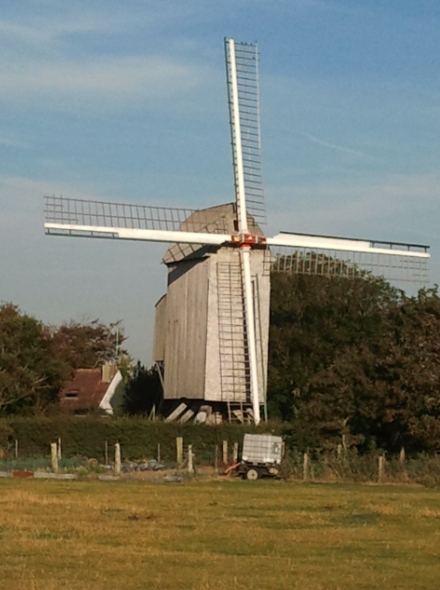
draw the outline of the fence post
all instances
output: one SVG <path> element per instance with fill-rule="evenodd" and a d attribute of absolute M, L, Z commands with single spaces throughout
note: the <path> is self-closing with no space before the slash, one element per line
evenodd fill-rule
<path fill-rule="evenodd" d="M 61 438 L 59 436 L 57 443 L 58 441 L 57 448 L 57 456 L 58 460 L 61 460 L 62 456 L 61 442 Z"/>
<path fill-rule="evenodd" d="M 308 481 L 309 479 L 309 454 L 307 450 L 304 454 L 303 461 L 303 481 Z"/>
<path fill-rule="evenodd" d="M 18 439 L 15 439 L 15 445 L 14 454 L 16 460 L 18 457 Z"/>
<path fill-rule="evenodd" d="M 236 464 L 238 461 L 238 457 L 239 447 L 238 442 L 235 442 L 233 446 L 233 464 Z"/>
<path fill-rule="evenodd" d="M 115 462 L 114 473 L 119 476 L 121 472 L 121 453 L 120 444 L 116 442 L 115 447 Z"/>
<path fill-rule="evenodd" d="M 382 483 L 384 478 L 385 463 L 385 459 L 384 455 L 380 455 L 378 461 L 378 483 Z"/>
<path fill-rule="evenodd" d="M 227 440 L 223 440 L 223 461 L 224 465 L 228 465 L 228 442 Z"/>
<path fill-rule="evenodd" d="M 218 462 L 219 448 L 217 444 L 215 445 L 214 456 L 214 467 L 215 471 L 218 471 Z"/>
<path fill-rule="evenodd" d="M 159 442 L 157 445 L 157 462 L 160 463 L 161 459 L 161 447 Z"/>
<path fill-rule="evenodd" d="M 59 472 L 58 471 L 58 460 L 57 447 L 57 443 L 51 443 L 51 461 L 52 471 L 55 473 Z"/>
<path fill-rule="evenodd" d="M 188 465 L 187 467 L 188 473 L 192 473 L 194 472 L 193 459 L 193 455 L 192 446 L 190 443 L 188 446 Z"/>
<path fill-rule="evenodd" d="M 178 465 L 181 465 L 183 462 L 183 438 L 181 437 L 177 437 L 176 440 L 176 460 Z"/>
<path fill-rule="evenodd" d="M 399 454 L 399 461 L 402 463 L 404 463 L 406 458 L 405 448 L 403 447 L 402 447 Z"/>

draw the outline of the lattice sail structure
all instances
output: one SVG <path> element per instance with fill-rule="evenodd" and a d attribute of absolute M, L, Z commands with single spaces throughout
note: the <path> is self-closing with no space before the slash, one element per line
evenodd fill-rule
<path fill-rule="evenodd" d="M 243 191 L 246 196 L 246 209 L 258 225 L 264 224 L 266 220 L 262 172 L 259 84 L 258 59 L 258 49 L 257 44 L 239 43 L 225 38 L 225 49 L 228 97 L 230 118 L 232 152 L 235 188 L 236 192 Z M 240 210 L 240 200 L 237 206 Z M 241 188 L 241 176 L 243 184 Z"/>
<path fill-rule="evenodd" d="M 198 244 L 205 243 L 219 244 L 226 240 L 231 238 L 231 234 L 225 235 L 221 224 L 214 224 L 210 227 L 206 227 L 204 210 L 196 210 L 181 208 L 171 208 L 122 203 L 81 200 L 54 196 L 45 196 L 45 227 L 47 235 L 55 235 L 79 237 L 91 237 L 171 242 L 178 238 L 181 242 Z M 223 236 L 217 239 L 216 235 Z M 181 231 L 184 226 L 186 231 Z"/>
<path fill-rule="evenodd" d="M 188 255 L 205 243 L 205 234 L 214 234 L 221 237 L 214 245 L 231 240 L 235 230 L 222 213 L 214 220 L 204 209 L 172 208 L 123 203 L 81 200 L 47 195 L 45 199 L 45 228 L 48 235 L 109 238 L 146 239 L 142 233 L 127 234 L 124 230 L 152 230 L 158 233 L 153 236 L 154 241 L 168 242 L 171 238 L 170 232 L 176 232 L 176 238 L 183 240 L 182 232 L 203 234 L 194 242 L 176 242 L 168 252 L 178 259 Z M 272 245 L 267 261 L 267 269 L 275 272 L 352 277 L 363 275 L 367 272 L 381 276 L 391 281 L 405 281 L 427 283 L 429 279 L 429 246 L 412 244 L 282 232 L 267 241 Z M 248 225 L 256 225 L 252 216 L 248 215 Z"/>
<path fill-rule="evenodd" d="M 344 277 L 348 278 L 365 277 L 370 275 L 381 276 L 392 283 L 405 281 L 415 283 L 426 284 L 429 280 L 429 247 L 424 245 L 330 237 L 331 236 L 308 236 L 284 232 L 273 239 L 281 242 L 290 240 L 299 242 L 297 246 L 277 245 L 271 248 L 271 256 L 268 264 L 272 272 L 280 272 L 290 274 L 305 274 L 329 277 Z M 315 246 L 307 245 L 313 239 Z"/>
<path fill-rule="evenodd" d="M 272 237 L 265 237 L 260 226 L 265 217 L 261 163 L 258 75 L 258 52 L 256 46 L 225 39 L 225 49 L 235 193 L 235 202 L 205 209 L 181 209 L 52 197 L 45 198 L 46 233 L 54 235 L 165 242 L 170 245 L 163 259 L 168 268 L 167 294 L 156 304 L 156 319 L 154 360 L 164 368 L 164 399 L 175 401 L 185 399 L 183 420 L 194 414 L 191 403 L 235 404 L 235 415 L 252 416 L 256 424 L 260 419 L 260 410 L 265 401 L 268 349 L 270 290 L 270 272 L 301 273 L 331 277 L 366 277 L 371 273 L 396 281 L 426 282 L 428 277 L 429 247 L 419 245 L 282 232 Z"/>

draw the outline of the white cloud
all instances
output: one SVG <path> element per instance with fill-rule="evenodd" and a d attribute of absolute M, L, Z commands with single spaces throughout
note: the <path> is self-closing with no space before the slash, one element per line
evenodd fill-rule
<path fill-rule="evenodd" d="M 78 3 L 73 2 L 63 6 L 60 11 L 60 5 L 55 4 L 42 11 L 32 10 L 33 7 L 29 7 L 26 15 L 20 14 L 14 19 L 13 14 L 8 21 L 5 17 L 0 19 L 0 39 L 2 43 L 15 43 L 17 48 L 20 44 L 29 47 L 45 49 L 63 40 L 67 40 L 69 35 L 86 33 L 97 34 L 113 34 L 129 30 L 133 26 L 140 25 L 139 12 L 125 9 L 121 5 L 120 10 L 111 9 L 112 11 L 95 9 L 90 6 L 82 6 Z M 144 25 L 148 22 L 153 23 L 152 14 L 144 11 Z"/>
<path fill-rule="evenodd" d="M 24 195 L 33 193 L 37 195 L 43 196 L 43 195 L 63 192 L 63 190 L 68 191 L 76 198 L 94 198 L 92 193 L 79 191 L 74 187 L 47 180 L 41 180 L 29 178 L 14 176 L 0 175 L 0 189 L 8 189 L 22 191 Z"/>
<path fill-rule="evenodd" d="M 351 154 L 362 157 L 366 156 L 365 154 L 359 151 L 332 143 L 328 142 L 313 135 L 305 132 L 300 132 L 300 134 L 308 139 L 313 142 L 324 147 Z"/>
<path fill-rule="evenodd" d="M 4 135 L 0 135 L 0 145 L 2 146 L 9 147 L 13 148 L 26 149 L 30 148 L 30 144 L 27 142 L 22 141 L 13 137 Z"/>
<path fill-rule="evenodd" d="M 108 57 L 83 61 L 66 61 L 50 62 L 41 60 L 21 62 L 19 69 L 14 63 L 0 71 L 1 102 L 9 102 L 31 104 L 35 107 L 56 106 L 69 109 L 68 105 L 81 104 L 90 105 L 100 102 L 100 107 L 114 107 L 123 100 L 125 107 L 129 101 L 143 101 L 181 97 L 206 83 L 209 72 L 203 67 L 180 60 L 157 56 L 147 57 Z"/>
<path fill-rule="evenodd" d="M 173 36 L 172 41 L 167 41 L 166 24 L 168 20 L 179 21 L 174 7 L 186 13 L 179 3 L 148 1 L 140 4 L 129 2 L 127 6 L 111 2 L 111 7 L 99 2 L 94 6 L 75 0 L 61 8 L 57 2 L 45 1 L 37 4 L 29 3 L 27 11 L 11 11 L 0 19 L 0 102 L 14 108 L 25 105 L 37 109 L 56 109 L 71 112 L 81 107 L 118 108 L 140 100 L 144 101 L 181 97 L 204 84 L 209 77 L 208 68 L 202 64 L 204 59 L 193 40 Z M 186 17 L 197 8 L 192 4 Z"/>
<path fill-rule="evenodd" d="M 46 33 L 33 26 L 26 25 L 0 20 L 0 30 L 1 42 L 5 47 L 11 45 L 11 43 L 19 44 L 23 44 L 26 46 L 41 46 L 42 42 L 46 43 L 47 37 Z"/>

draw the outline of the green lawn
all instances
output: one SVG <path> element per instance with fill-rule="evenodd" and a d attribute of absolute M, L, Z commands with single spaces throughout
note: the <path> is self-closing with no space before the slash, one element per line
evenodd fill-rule
<path fill-rule="evenodd" d="M 440 587 L 440 492 L 417 487 L 356 485 L 293 484 L 273 481 L 244 482 L 232 480 L 179 484 L 131 482 L 0 480 L 0 588 L 5 590 L 136 589 L 232 589 L 275 590 L 296 588 L 304 590 L 335 589 L 434 589 Z"/>

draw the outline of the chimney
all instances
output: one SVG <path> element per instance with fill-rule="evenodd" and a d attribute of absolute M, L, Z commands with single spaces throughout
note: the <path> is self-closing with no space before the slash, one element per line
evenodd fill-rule
<path fill-rule="evenodd" d="M 110 383 L 115 375 L 117 371 L 117 367 L 114 361 L 109 361 L 102 365 L 102 368 L 101 381 L 105 383 Z"/>

